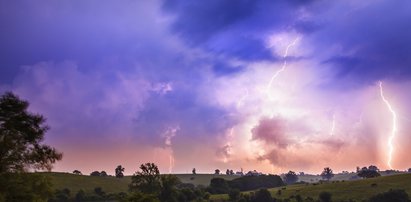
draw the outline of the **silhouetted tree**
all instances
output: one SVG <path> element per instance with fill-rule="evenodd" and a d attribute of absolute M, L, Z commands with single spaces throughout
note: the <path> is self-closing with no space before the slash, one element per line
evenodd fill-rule
<path fill-rule="evenodd" d="M 105 171 L 101 171 L 100 174 L 100 176 L 104 177 L 108 176 L 106 172 Z"/>
<path fill-rule="evenodd" d="M 410 169 L 409 167 L 408 172 L 411 173 L 411 168 Z"/>
<path fill-rule="evenodd" d="M 115 175 L 117 178 L 121 178 L 124 177 L 123 171 L 124 173 L 125 168 L 120 165 L 118 165 L 115 170 Z"/>
<path fill-rule="evenodd" d="M 230 175 L 230 170 L 228 168 L 226 171 L 226 175 Z"/>
<path fill-rule="evenodd" d="M 232 170 L 230 170 L 230 175 L 234 175 L 234 171 Z"/>
<path fill-rule="evenodd" d="M 368 170 L 379 172 L 379 171 L 378 167 L 374 165 L 370 165 L 368 168 Z"/>
<path fill-rule="evenodd" d="M 45 123 L 45 118 L 41 115 L 32 113 L 27 111 L 29 104 L 27 101 L 22 100 L 11 92 L 7 92 L 0 97 L 0 174 L 8 172 L 18 172 L 25 171 L 26 168 L 43 169 L 51 170 L 53 162 L 54 163 L 62 158 L 62 153 L 57 152 L 55 149 L 47 145 L 41 143 L 45 134 L 49 128 Z"/>
<path fill-rule="evenodd" d="M 324 168 L 324 169 L 321 174 L 321 177 L 324 179 L 329 180 L 334 177 L 334 175 L 332 169 L 328 167 Z"/>
<path fill-rule="evenodd" d="M 161 176 L 161 189 L 159 197 L 160 201 L 165 202 L 177 202 L 178 200 L 178 191 L 176 188 L 177 185 L 181 183 L 181 182 L 178 177 L 177 177 L 174 175 L 165 175 Z"/>
<path fill-rule="evenodd" d="M 375 169 L 377 167 L 370 167 L 372 166 L 368 167 L 370 168 L 364 167 L 356 174 L 360 177 L 365 178 L 372 178 L 382 176 L 378 173 L 378 169 L 379 168 Z"/>
<path fill-rule="evenodd" d="M 192 174 L 196 175 L 196 169 L 194 168 L 193 167 Z"/>
<path fill-rule="evenodd" d="M 90 176 L 100 176 L 100 172 L 98 171 L 92 171 L 94 172 L 90 173 Z"/>
<path fill-rule="evenodd" d="M 217 175 L 221 174 L 220 173 L 220 170 L 218 169 L 216 169 L 214 174 Z"/>
<path fill-rule="evenodd" d="M 153 163 L 145 163 L 147 164 L 142 164 L 140 167 L 141 171 L 136 172 L 132 177 L 132 182 L 129 186 L 130 190 L 133 191 L 140 191 L 143 193 L 152 194 L 156 194 L 160 192 L 161 186 L 160 178 L 160 173 L 158 167 Z"/>
<path fill-rule="evenodd" d="M 82 175 L 81 171 L 78 170 L 74 170 L 73 173 L 74 174 L 78 175 Z"/>
<path fill-rule="evenodd" d="M 298 181 L 298 177 L 296 173 L 293 171 L 289 171 L 289 172 L 285 174 L 284 179 L 284 181 L 288 184 L 292 184 Z"/>

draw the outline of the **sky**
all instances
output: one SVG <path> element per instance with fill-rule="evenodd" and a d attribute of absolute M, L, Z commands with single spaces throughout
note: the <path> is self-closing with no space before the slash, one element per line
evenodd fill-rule
<path fill-rule="evenodd" d="M 155 162 L 162 173 L 188 173 L 195 167 L 198 173 L 213 173 L 215 169 L 252 170 L 278 174 L 292 170 L 297 172 L 320 173 L 324 167 L 331 167 L 335 172 L 355 170 L 356 166 L 377 165 L 381 170 L 390 169 L 403 170 L 411 167 L 411 41 L 411 1 L 405 0 L 274 0 L 240 0 L 236 1 L 216 0 L 200 1 L 178 0 L 110 0 L 104 1 L 0 0 L 0 93 L 11 91 L 30 102 L 30 111 L 44 115 L 50 128 L 43 141 L 63 152 L 63 160 L 55 164 L 54 171 L 71 172 L 76 169 L 86 174 L 96 170 L 113 174 L 117 164 L 125 167 L 125 174 L 131 174 L 138 170 L 140 163 Z"/>

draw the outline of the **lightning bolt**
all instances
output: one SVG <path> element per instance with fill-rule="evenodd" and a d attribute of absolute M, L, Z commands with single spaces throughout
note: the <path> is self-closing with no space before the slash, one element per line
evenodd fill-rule
<path fill-rule="evenodd" d="M 239 99 L 236 105 L 238 107 L 242 106 L 244 102 L 245 99 L 249 96 L 249 92 L 247 88 L 245 90 L 245 94 Z"/>
<path fill-rule="evenodd" d="M 391 133 L 388 140 L 388 146 L 389 150 L 388 157 L 388 161 L 387 163 L 390 169 L 393 169 L 391 164 L 392 160 L 393 150 L 394 152 L 393 140 L 395 137 L 397 130 L 397 117 L 396 113 L 389 102 L 384 96 L 382 83 L 380 80 L 379 85 L 380 91 L 380 95 L 383 101 L 392 115 L 392 128 Z"/>
<path fill-rule="evenodd" d="M 336 117 L 334 112 L 332 119 L 331 129 L 330 134 L 332 137 L 334 134 L 336 122 L 335 117 Z"/>
<path fill-rule="evenodd" d="M 299 39 L 299 37 L 297 37 L 294 41 L 287 46 L 285 52 L 283 56 L 283 60 L 284 60 L 282 67 L 277 71 L 275 73 L 271 78 L 267 86 L 267 89 L 270 89 L 272 85 L 273 82 L 281 72 L 285 71 L 285 70 L 287 66 L 287 59 L 289 50 L 293 45 L 294 47 Z"/>

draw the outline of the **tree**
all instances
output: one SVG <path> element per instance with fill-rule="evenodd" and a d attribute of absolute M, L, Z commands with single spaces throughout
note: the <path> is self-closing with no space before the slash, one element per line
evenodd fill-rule
<path fill-rule="evenodd" d="M 378 167 L 374 165 L 370 165 L 368 168 L 368 170 L 379 172 L 379 171 Z"/>
<path fill-rule="evenodd" d="M 328 167 L 327 167 L 325 168 L 324 169 L 322 173 L 321 172 L 321 177 L 324 179 L 329 180 L 334 177 L 334 175 L 332 169 Z"/>
<path fill-rule="evenodd" d="M 177 177 L 174 175 L 164 175 L 162 176 L 161 177 L 161 191 L 159 197 L 160 201 L 168 202 L 169 201 L 171 202 L 178 201 L 178 192 L 176 188 L 177 185 L 181 183 L 181 182 L 178 177 Z"/>
<path fill-rule="evenodd" d="M 22 100 L 11 92 L 7 92 L 0 97 L 0 174 L 8 172 L 22 172 L 29 168 L 51 170 L 53 163 L 62 159 L 62 153 L 59 153 L 56 149 L 44 144 L 40 144 L 49 128 L 45 123 L 45 118 L 41 115 L 32 113 L 27 111 L 29 104 L 27 101 Z"/>
<path fill-rule="evenodd" d="M 115 175 L 117 178 L 121 178 L 124 177 L 123 171 L 124 173 L 125 168 L 120 165 L 118 165 L 115 170 Z"/>
<path fill-rule="evenodd" d="M 292 171 L 289 171 L 286 175 L 285 173 L 284 180 L 287 184 L 292 184 L 298 181 L 298 177 L 296 173 Z"/>
<path fill-rule="evenodd" d="M 226 175 L 230 175 L 230 170 L 228 168 L 226 171 Z"/>
<path fill-rule="evenodd" d="M 90 173 L 90 176 L 100 176 L 100 172 L 98 171 L 92 171 L 94 172 Z"/>
<path fill-rule="evenodd" d="M 100 174 L 100 176 L 104 177 L 108 176 L 106 172 L 105 171 L 101 171 Z"/>
<path fill-rule="evenodd" d="M 221 174 L 220 173 L 220 170 L 218 169 L 216 169 L 214 174 L 217 175 Z"/>
<path fill-rule="evenodd" d="M 160 192 L 161 185 L 160 180 L 160 173 L 158 167 L 153 163 L 145 163 L 147 164 L 142 164 L 140 167 L 141 171 L 136 172 L 132 177 L 132 181 L 129 187 L 131 191 L 140 191 L 143 193 L 152 194 L 156 194 Z"/>
<path fill-rule="evenodd" d="M 364 167 L 356 174 L 360 177 L 365 178 L 372 178 L 382 176 L 378 173 L 378 169 L 373 168 L 370 166 L 369 168 L 365 167 Z"/>
<path fill-rule="evenodd" d="M 409 167 L 408 172 L 411 173 L 411 168 L 410 169 Z"/>
<path fill-rule="evenodd" d="M 82 175 L 81 171 L 78 170 L 74 170 L 73 173 L 74 174 L 78 175 Z"/>
<path fill-rule="evenodd" d="M 194 168 L 193 167 L 192 174 L 196 175 L 196 169 Z"/>

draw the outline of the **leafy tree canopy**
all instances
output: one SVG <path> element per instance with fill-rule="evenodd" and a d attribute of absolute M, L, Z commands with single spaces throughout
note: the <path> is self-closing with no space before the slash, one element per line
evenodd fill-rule
<path fill-rule="evenodd" d="M 57 152 L 55 149 L 47 145 L 40 144 L 49 128 L 45 123 L 45 118 L 41 115 L 32 113 L 27 111 L 29 104 L 27 101 L 22 100 L 11 92 L 7 92 L 0 97 L 0 173 L 13 172 L 21 172 L 30 168 L 51 170 L 53 162 L 54 163 L 62 158 L 62 153 Z"/>

